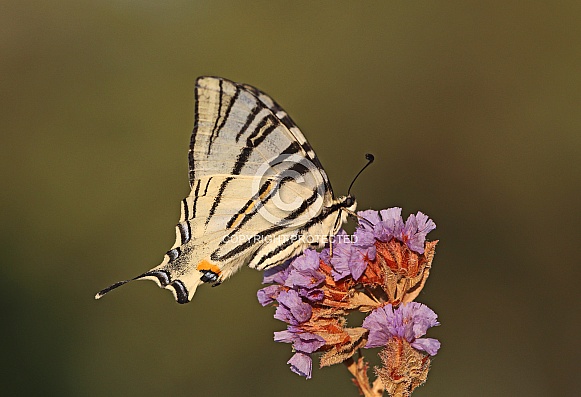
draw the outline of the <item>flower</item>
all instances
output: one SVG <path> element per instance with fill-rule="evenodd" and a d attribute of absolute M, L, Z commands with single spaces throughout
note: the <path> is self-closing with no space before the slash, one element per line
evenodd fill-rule
<path fill-rule="evenodd" d="M 297 291 L 293 290 L 289 290 L 287 291 L 280 291 L 276 299 L 279 304 L 276 310 L 274 317 L 291 325 L 298 325 L 310 319 L 312 313 L 312 309 L 310 305 L 302 300 Z"/>
<path fill-rule="evenodd" d="M 257 291 L 257 297 L 259 302 L 262 306 L 266 306 L 274 302 L 283 288 L 279 285 L 270 285 Z"/>
<path fill-rule="evenodd" d="M 289 266 L 290 268 L 291 261 L 289 260 L 278 266 L 265 270 L 263 274 L 263 284 L 268 284 L 273 283 L 284 284 L 290 272 Z"/>
<path fill-rule="evenodd" d="M 274 317 L 287 323 L 287 329 L 274 333 L 274 341 L 292 344 L 294 354 L 287 362 L 293 372 L 310 379 L 312 375 L 312 353 L 320 353 L 320 367 L 341 363 L 348 363 L 360 348 L 384 347 L 379 353 L 385 368 L 375 370 L 379 377 L 375 382 L 383 382 L 389 394 L 398 388 L 409 392 L 425 381 L 430 364 L 429 356 L 437 353 L 440 346 L 439 340 L 423 337 L 430 327 L 439 325 L 436 314 L 426 306 L 412 302 L 421 291 L 429 275 L 437 241 L 426 241 L 426 235 L 435 228 L 435 223 L 421 212 L 410 216 L 404 223 L 400 207 L 377 211 L 371 210 L 359 212 L 360 221 L 354 236 L 350 236 L 342 229 L 330 241 L 331 245 L 319 252 L 306 248 L 303 253 L 281 265 L 264 271 L 263 284 L 270 284 L 257 291 L 258 302 L 264 306 L 273 304 L 276 308 Z M 354 382 L 363 390 L 368 386 L 367 365 L 360 357 L 356 371 L 361 372 Z M 361 326 L 348 326 L 347 316 L 354 311 L 369 313 Z"/>
<path fill-rule="evenodd" d="M 404 226 L 403 220 L 401 216 L 401 208 L 397 207 L 395 207 L 388 209 L 379 211 L 369 210 L 357 212 L 359 213 L 357 214 L 368 222 L 360 222 L 359 227 L 355 235 L 360 239 L 364 241 L 368 241 L 372 235 L 378 241 L 386 242 L 395 237 L 401 235 L 401 231 Z"/>
<path fill-rule="evenodd" d="M 291 359 L 286 363 L 291 365 L 290 369 L 298 375 L 306 377 L 306 379 L 310 379 L 312 372 L 312 359 L 310 355 L 298 352 L 291 357 Z"/>
<path fill-rule="evenodd" d="M 411 214 L 406 221 L 405 225 L 402 232 L 402 241 L 412 250 L 422 254 L 424 253 L 424 247 L 426 235 L 431 231 L 435 229 L 436 227 L 435 223 L 426 215 L 419 211 L 416 215 Z"/>
<path fill-rule="evenodd" d="M 294 350 L 305 353 L 312 353 L 314 352 L 325 344 L 325 340 L 321 336 L 308 332 L 306 332 L 295 326 L 289 326 L 287 330 L 274 333 L 274 340 L 277 342 L 292 343 Z"/>
<path fill-rule="evenodd" d="M 303 254 L 295 258 L 291 263 L 291 274 L 292 270 L 303 271 L 317 271 L 319 268 L 319 254 L 316 250 L 310 249 L 305 249 Z"/>
<path fill-rule="evenodd" d="M 367 260 L 375 260 L 376 250 L 374 245 L 366 245 L 359 243 L 355 244 L 346 239 L 342 238 L 333 246 L 333 256 L 328 260 L 333 267 L 332 278 L 336 281 L 351 275 L 354 280 L 358 280 L 364 272 L 367 266 Z M 338 236 L 346 235 L 345 231 L 341 230 L 338 234 Z"/>
<path fill-rule="evenodd" d="M 393 338 L 405 339 L 411 346 L 418 350 L 422 350 L 433 356 L 436 354 L 440 346 L 440 342 L 436 339 L 420 337 L 426 334 L 427 330 L 431 327 L 440 325 L 437 319 L 436 313 L 426 306 L 420 303 L 412 302 L 402 305 L 395 310 L 391 304 L 380 307 L 372 312 L 364 321 L 362 326 L 369 330 L 368 342 L 365 347 L 368 348 L 386 346 L 389 340 Z"/>
<path fill-rule="evenodd" d="M 319 253 L 311 249 L 306 249 L 303 254 L 295 259 L 291 264 L 289 268 L 290 271 L 284 283 L 285 286 L 295 289 L 301 296 L 306 298 L 311 301 L 319 301 L 323 299 L 324 295 L 323 291 L 316 288 L 325 282 L 325 275 L 318 271 L 319 267 Z"/>
<path fill-rule="evenodd" d="M 282 264 L 273 268 L 265 270 L 263 276 L 263 284 L 277 283 L 276 284 L 270 285 L 257 291 L 257 297 L 259 302 L 262 306 L 266 306 L 274 302 L 282 290 L 284 290 L 283 286 L 291 271 L 290 267 L 291 261 L 289 260 Z"/>
<path fill-rule="evenodd" d="M 407 245 L 409 249 L 423 255 L 426 235 L 437 227 L 435 223 L 420 211 L 415 215 L 411 214 L 404 224 L 401 214 L 401 208 L 397 207 L 387 209 L 379 211 L 369 210 L 358 212 L 358 215 L 366 220 L 366 222 L 360 222 L 355 234 L 360 244 L 369 244 L 374 239 L 383 242 L 387 242 L 393 238 L 397 239 Z"/>

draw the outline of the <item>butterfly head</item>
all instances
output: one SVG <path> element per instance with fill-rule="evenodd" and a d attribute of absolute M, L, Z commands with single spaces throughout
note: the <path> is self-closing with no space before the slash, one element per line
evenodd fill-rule
<path fill-rule="evenodd" d="M 351 211 L 354 211 L 357 205 L 357 203 L 355 197 L 351 195 L 346 195 L 348 196 L 343 197 L 343 203 L 342 207 L 347 209 Z"/>

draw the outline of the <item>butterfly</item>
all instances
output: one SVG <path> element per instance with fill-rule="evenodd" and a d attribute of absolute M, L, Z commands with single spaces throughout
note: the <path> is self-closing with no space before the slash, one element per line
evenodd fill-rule
<path fill-rule="evenodd" d="M 110 291 L 133 280 L 149 279 L 172 292 L 177 302 L 184 303 L 191 301 L 199 285 L 205 283 L 219 285 L 244 265 L 261 271 L 283 263 L 307 248 L 320 248 L 329 242 L 356 207 L 356 199 L 349 194 L 335 199 L 328 177 L 315 153 L 299 129 L 284 110 L 268 95 L 252 86 L 217 77 L 198 77 L 195 86 L 195 121 L 189 149 L 189 178 L 191 193 L 181 201 L 181 216 L 176 228 L 176 240 L 173 246 L 165 255 L 160 265 L 132 279 L 118 282 L 100 291 L 94 298 L 98 299 Z"/>

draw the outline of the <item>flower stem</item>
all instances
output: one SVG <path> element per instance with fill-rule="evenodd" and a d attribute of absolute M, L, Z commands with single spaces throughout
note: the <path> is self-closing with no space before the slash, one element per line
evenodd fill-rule
<path fill-rule="evenodd" d="M 361 394 L 366 397 L 382 397 L 385 390 L 383 384 L 379 378 L 374 381 L 372 385 L 370 383 L 367 374 L 368 365 L 359 351 L 359 357 L 356 362 L 353 358 L 346 359 L 344 363 L 349 371 L 354 377 L 353 381 L 358 387 Z"/>

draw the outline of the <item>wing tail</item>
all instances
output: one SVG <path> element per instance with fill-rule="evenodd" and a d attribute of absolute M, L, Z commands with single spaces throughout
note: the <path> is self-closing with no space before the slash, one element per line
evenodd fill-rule
<path fill-rule="evenodd" d="M 199 285 L 204 282 L 201 279 L 203 275 L 199 271 L 194 271 L 190 274 L 185 275 L 182 279 L 178 278 L 172 279 L 171 274 L 167 269 L 161 268 L 155 268 L 130 280 L 124 280 L 116 283 L 102 290 L 95 295 L 95 299 L 99 299 L 112 290 L 126 284 L 131 281 L 140 280 L 152 280 L 161 288 L 170 290 L 173 294 L 176 301 L 182 305 L 191 301 Z"/>
<path fill-rule="evenodd" d="M 112 290 L 127 283 L 133 280 L 125 280 L 113 284 L 107 287 L 100 291 L 95 295 L 95 299 L 99 299 Z"/>

